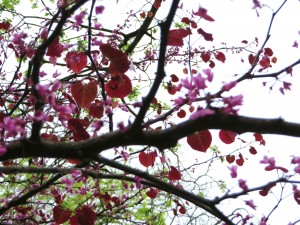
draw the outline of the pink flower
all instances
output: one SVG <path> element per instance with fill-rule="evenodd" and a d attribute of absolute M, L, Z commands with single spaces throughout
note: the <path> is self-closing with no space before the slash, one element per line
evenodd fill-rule
<path fill-rule="evenodd" d="M 231 172 L 230 174 L 232 178 L 236 178 L 237 176 L 237 171 L 238 167 L 235 165 L 232 166 L 227 168 L 229 168 Z"/>
<path fill-rule="evenodd" d="M 246 183 L 246 180 L 240 179 L 238 180 L 239 186 L 240 188 L 244 190 L 248 190 L 248 187 Z"/>
<path fill-rule="evenodd" d="M 25 39 L 28 35 L 26 33 L 22 32 L 19 34 L 14 34 L 13 37 L 14 37 L 12 42 L 15 44 L 19 44 L 24 41 L 22 40 Z"/>
<path fill-rule="evenodd" d="M 246 205 L 250 206 L 252 209 L 256 210 L 256 207 L 258 207 L 254 205 L 253 200 L 247 200 L 245 201 Z"/>
<path fill-rule="evenodd" d="M 76 21 L 74 25 L 74 26 L 78 26 L 82 24 L 83 22 L 83 20 L 85 16 L 85 12 L 81 12 L 75 16 L 75 21 Z"/>
<path fill-rule="evenodd" d="M 134 181 L 135 179 L 136 187 L 137 189 L 141 189 L 142 187 L 141 183 L 140 183 L 142 180 L 143 179 L 137 176 L 135 176 Z"/>
<path fill-rule="evenodd" d="M 42 39 L 46 39 L 48 36 L 48 29 L 47 28 L 43 28 L 43 29 L 40 34 L 40 38 Z"/>
<path fill-rule="evenodd" d="M 74 184 L 74 179 L 63 177 L 61 180 L 62 183 L 66 184 L 67 188 L 67 190 L 71 190 Z"/>
<path fill-rule="evenodd" d="M 228 91 L 232 89 L 232 88 L 236 86 L 237 82 L 235 81 L 231 81 L 233 82 L 230 82 L 226 84 L 223 85 L 222 90 L 224 91 Z"/>
<path fill-rule="evenodd" d="M 296 185 L 293 185 L 294 197 L 294 198 L 298 205 L 300 205 L 300 189 L 299 191 Z"/>
<path fill-rule="evenodd" d="M 1 145 L 0 146 L 0 156 L 4 156 L 2 155 L 6 154 L 7 150 L 5 146 Z"/>
<path fill-rule="evenodd" d="M 210 82 L 212 82 L 213 78 L 213 74 L 210 68 L 206 69 L 204 69 L 202 70 L 204 74 L 208 75 L 207 76 L 207 80 Z"/>
<path fill-rule="evenodd" d="M 80 170 L 73 170 L 71 173 L 71 174 L 74 179 L 82 175 L 82 171 Z"/>
<path fill-rule="evenodd" d="M 196 119 L 200 117 L 205 117 L 203 116 L 211 115 L 215 114 L 215 111 L 210 109 L 198 109 L 198 110 L 194 112 L 194 113 L 190 115 L 190 119 Z"/>
<path fill-rule="evenodd" d="M 102 14 L 105 8 L 103 7 L 105 6 L 100 5 L 102 6 L 97 6 L 95 9 L 96 15 L 101 14 Z"/>

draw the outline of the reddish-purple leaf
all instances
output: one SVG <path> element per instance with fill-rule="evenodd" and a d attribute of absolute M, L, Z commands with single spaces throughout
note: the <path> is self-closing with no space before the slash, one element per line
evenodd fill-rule
<path fill-rule="evenodd" d="M 212 136 L 209 130 L 202 130 L 204 131 L 197 132 L 187 137 L 187 143 L 195 150 L 203 152 L 206 152 L 209 147 L 210 147 L 212 140 Z"/>
<path fill-rule="evenodd" d="M 237 133 L 231 131 L 225 130 L 220 130 L 219 133 L 219 137 L 222 142 L 226 144 L 230 144 L 234 142 L 235 140 L 235 136 L 236 138 Z"/>
<path fill-rule="evenodd" d="M 131 81 L 127 75 L 120 73 L 119 74 L 113 75 L 110 81 L 105 84 L 105 91 L 106 91 L 108 96 L 111 97 L 119 98 L 123 98 L 129 95 L 132 91 L 132 85 Z"/>
<path fill-rule="evenodd" d="M 71 69 L 71 70 L 77 74 L 78 74 L 84 69 L 87 64 L 87 57 L 85 53 L 83 52 L 81 52 L 71 51 L 67 53 L 65 60 L 67 64 L 67 67 Z"/>
<path fill-rule="evenodd" d="M 201 52 L 201 55 L 200 56 L 202 60 L 206 63 L 210 60 L 211 54 L 208 52 Z"/>
<path fill-rule="evenodd" d="M 151 152 L 146 152 L 144 151 L 139 153 L 139 160 L 142 165 L 146 167 L 153 166 L 157 155 L 155 151 Z"/>
<path fill-rule="evenodd" d="M 215 21 L 212 17 L 207 14 L 207 10 L 204 8 L 199 8 L 197 12 L 193 12 L 193 15 L 196 15 L 201 17 L 206 20 L 211 22 Z"/>
<path fill-rule="evenodd" d="M 60 224 L 64 223 L 70 219 L 72 213 L 71 210 L 67 209 L 61 209 L 63 208 L 59 205 L 58 205 L 53 208 L 53 214 L 54 220 L 56 224 Z"/>
<path fill-rule="evenodd" d="M 233 155 L 227 155 L 226 157 L 226 161 L 230 164 L 234 162 L 235 160 L 235 156 Z"/>
<path fill-rule="evenodd" d="M 120 50 L 112 47 L 108 44 L 102 44 L 100 47 L 102 54 L 110 60 L 110 63 L 109 68 L 111 73 L 125 73 L 130 67 L 130 61 L 128 60 L 128 56 Z"/>
<path fill-rule="evenodd" d="M 168 173 L 168 178 L 171 180 L 180 180 L 181 178 L 181 174 L 178 170 L 178 169 L 173 166 L 170 166 L 170 171 Z"/>
<path fill-rule="evenodd" d="M 89 83 L 85 84 L 84 84 L 80 81 L 78 81 L 71 85 L 71 93 L 76 102 L 79 107 L 83 108 L 87 108 L 92 101 L 94 101 L 97 95 L 97 85 L 98 85 L 96 81 L 90 81 Z"/>
<path fill-rule="evenodd" d="M 223 54 L 225 53 L 219 52 L 215 55 L 215 57 L 216 59 L 224 63 L 226 59 L 225 55 Z"/>
<path fill-rule="evenodd" d="M 70 223 L 72 225 L 94 225 L 97 217 L 96 213 L 88 206 L 82 206 L 80 209 L 76 210 L 76 212 L 75 216 L 72 217 Z"/>
<path fill-rule="evenodd" d="M 173 30 L 169 30 L 168 38 L 168 42 L 167 45 L 172 46 L 182 46 L 184 45 L 183 38 L 187 37 L 188 36 L 190 32 L 188 30 L 184 29 L 175 29 Z"/>
<path fill-rule="evenodd" d="M 151 187 L 149 191 L 146 192 L 146 194 L 149 198 L 154 199 L 157 197 L 158 193 L 157 189 Z"/>
<path fill-rule="evenodd" d="M 210 33 L 205 32 L 202 28 L 199 28 L 197 31 L 199 34 L 203 36 L 206 41 L 213 41 L 213 35 Z"/>

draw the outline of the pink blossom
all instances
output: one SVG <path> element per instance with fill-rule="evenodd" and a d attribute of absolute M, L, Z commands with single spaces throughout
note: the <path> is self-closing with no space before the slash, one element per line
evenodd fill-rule
<path fill-rule="evenodd" d="M 117 126 L 121 132 L 125 132 L 127 129 L 127 128 L 124 124 L 123 122 L 119 122 L 117 125 Z"/>
<path fill-rule="evenodd" d="M 40 34 L 40 38 L 45 40 L 48 36 L 48 29 L 47 28 L 43 28 Z"/>
<path fill-rule="evenodd" d="M 127 161 L 129 159 L 130 155 L 130 154 L 124 151 L 121 151 L 121 154 L 125 161 Z"/>
<path fill-rule="evenodd" d="M 47 75 L 47 73 L 43 71 L 42 70 L 39 74 L 40 77 L 43 77 Z"/>
<path fill-rule="evenodd" d="M 213 78 L 213 74 L 210 68 L 206 69 L 201 70 L 205 73 L 204 74 L 208 75 L 207 76 L 207 80 L 210 82 L 212 82 Z"/>
<path fill-rule="evenodd" d="M 60 80 L 54 80 L 53 82 L 51 91 L 54 92 L 60 89 L 61 88 L 61 84 Z"/>
<path fill-rule="evenodd" d="M 19 34 L 14 34 L 13 37 L 14 37 L 12 42 L 15 44 L 19 44 L 23 42 L 23 38 L 24 40 L 28 35 L 26 33 L 22 32 Z"/>
<path fill-rule="evenodd" d="M 135 176 L 134 181 L 135 179 L 136 187 L 137 189 L 141 189 L 142 187 L 141 182 L 142 180 L 143 179 L 137 176 Z"/>
<path fill-rule="evenodd" d="M 294 199 L 296 201 L 299 206 L 300 204 L 300 189 L 299 191 L 296 185 L 293 185 Z"/>
<path fill-rule="evenodd" d="M 201 90 L 207 88 L 207 87 L 206 83 L 205 85 L 206 79 L 202 77 L 201 73 L 198 73 L 197 76 L 193 76 L 192 78 L 193 84 L 194 82 L 195 87 Z"/>
<path fill-rule="evenodd" d="M 252 209 L 256 210 L 256 207 L 258 206 L 255 206 L 253 200 L 247 200 L 245 201 L 246 205 L 250 206 Z"/>
<path fill-rule="evenodd" d="M 93 131 L 98 131 L 102 128 L 103 124 L 103 121 L 99 120 L 95 121 L 94 122 L 92 125 L 93 129 L 94 128 L 96 129 Z"/>
<path fill-rule="evenodd" d="M 237 171 L 238 167 L 235 165 L 232 166 L 227 168 L 230 169 L 231 173 L 230 174 L 232 178 L 236 178 L 237 176 Z"/>
<path fill-rule="evenodd" d="M 172 100 L 174 101 L 174 105 L 181 105 L 186 102 L 186 99 L 185 99 L 181 97 L 177 97 L 179 98 Z"/>
<path fill-rule="evenodd" d="M 215 114 L 215 111 L 210 109 L 199 109 L 190 115 L 190 119 L 196 119 L 200 117 L 204 117 L 206 116 Z"/>
<path fill-rule="evenodd" d="M 60 74 L 61 75 L 57 70 L 53 73 L 52 77 L 53 75 L 53 78 L 57 78 Z"/>
<path fill-rule="evenodd" d="M 71 174 L 74 179 L 82 175 L 82 171 L 78 169 L 76 170 L 72 170 Z"/>
<path fill-rule="evenodd" d="M 43 121 L 47 121 L 48 117 L 49 116 L 45 114 L 41 111 L 39 111 L 35 112 L 35 115 L 30 118 L 34 121 L 42 122 Z"/>
<path fill-rule="evenodd" d="M 228 91 L 232 89 L 232 88 L 236 86 L 237 82 L 235 81 L 231 81 L 233 82 L 230 82 L 226 84 L 223 85 L 222 90 L 224 91 Z"/>
<path fill-rule="evenodd" d="M 244 190 L 248 190 L 248 187 L 246 183 L 246 180 L 240 179 L 238 180 L 239 186 L 240 188 Z"/>
<path fill-rule="evenodd" d="M 5 153 L 6 155 L 7 149 L 5 146 L 1 145 L 0 146 L 0 156 L 3 156 Z"/>
<path fill-rule="evenodd" d="M 74 25 L 74 26 L 78 26 L 82 24 L 83 22 L 83 20 L 85 16 L 85 12 L 81 12 L 75 16 L 75 21 L 76 21 Z"/>
<path fill-rule="evenodd" d="M 100 5 L 102 6 L 97 6 L 95 9 L 96 15 L 101 14 L 102 14 L 105 8 L 103 7 L 105 6 Z"/>
<path fill-rule="evenodd" d="M 61 180 L 62 183 L 66 184 L 67 188 L 67 190 L 71 190 L 74 184 L 74 179 L 63 177 Z"/>

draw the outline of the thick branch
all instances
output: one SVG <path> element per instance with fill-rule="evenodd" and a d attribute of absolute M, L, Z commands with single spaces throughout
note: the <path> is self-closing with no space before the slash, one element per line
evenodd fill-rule
<path fill-rule="evenodd" d="M 193 120 L 189 120 L 167 129 L 159 131 L 140 131 L 136 131 L 129 128 L 127 132 L 121 132 L 117 131 L 105 134 L 97 138 L 86 141 L 73 143 L 57 142 L 47 142 L 43 141 L 39 143 L 32 142 L 28 140 L 19 141 L 12 143 L 7 146 L 7 153 L 0 157 L 0 161 L 17 158 L 36 157 L 61 158 L 92 159 L 97 154 L 101 152 L 115 147 L 122 146 L 138 145 L 145 146 L 152 146 L 162 149 L 174 147 L 180 139 L 201 130 L 210 129 L 222 129 L 234 131 L 238 133 L 253 132 L 285 135 L 297 137 L 300 137 L 300 124 L 296 123 L 285 122 L 283 119 L 264 119 L 239 116 L 234 116 L 217 113 L 213 115 L 200 118 Z"/>

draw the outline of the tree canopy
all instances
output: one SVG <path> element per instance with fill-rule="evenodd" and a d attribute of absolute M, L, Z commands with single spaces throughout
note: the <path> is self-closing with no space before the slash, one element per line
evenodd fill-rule
<path fill-rule="evenodd" d="M 243 2 L 246 12 L 242 11 L 239 1 L 218 1 L 142 0 L 118 1 L 82 0 L 16 0 L 0 2 L 0 125 L 1 131 L 0 154 L 0 224 L 61 224 L 82 225 L 105 224 L 261 224 L 273 224 L 281 205 L 300 208 L 300 155 L 287 153 L 290 160 L 283 165 L 277 149 L 266 150 L 268 143 L 267 133 L 300 138 L 300 121 L 287 121 L 278 113 L 276 118 L 253 117 L 242 110 L 248 107 L 260 108 L 245 99 L 251 98 L 251 92 L 265 91 L 269 99 L 279 95 L 285 98 L 295 83 L 300 61 L 298 48 L 299 32 L 293 40 L 278 37 L 276 20 L 282 14 L 287 13 L 286 8 L 300 11 L 300 3 L 295 0 L 278 0 L 275 5 L 268 1 L 248 0 Z M 257 34 L 249 34 L 246 30 L 252 28 L 245 24 L 245 31 L 235 29 L 226 23 L 226 17 L 235 11 L 240 17 L 234 21 L 247 17 L 250 26 L 257 27 Z M 286 224 L 298 224 L 300 219 L 297 214 L 285 219 Z M 266 100 L 260 105 L 267 110 L 271 100 Z M 298 32 L 294 24 L 287 22 L 291 31 Z M 290 102 L 288 110 L 294 110 L 296 103 Z M 265 174 L 264 182 L 258 179 L 259 174 Z M 262 209 L 266 202 L 269 207 L 268 211 Z M 227 39 L 221 32 L 233 35 Z M 279 51 L 279 45 L 290 47 Z M 262 32 L 259 23 L 264 24 Z"/>

